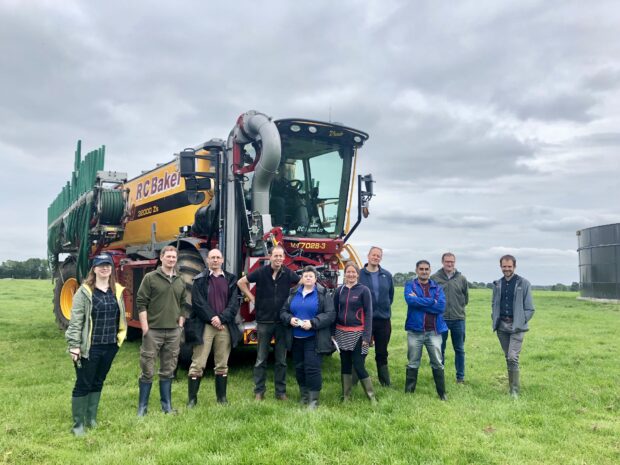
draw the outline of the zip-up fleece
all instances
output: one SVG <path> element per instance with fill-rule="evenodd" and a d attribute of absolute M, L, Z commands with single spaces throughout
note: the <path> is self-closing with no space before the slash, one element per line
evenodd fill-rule
<path fill-rule="evenodd" d="M 429 292 L 430 297 L 424 297 L 424 292 L 417 278 L 409 281 L 405 285 L 404 294 L 405 300 L 408 305 L 408 311 L 404 330 L 411 331 L 424 332 L 424 324 L 425 314 L 432 314 L 436 316 L 435 321 L 435 332 L 438 334 L 446 332 L 448 328 L 443 318 L 446 302 L 444 291 L 435 281 L 429 280 L 430 287 Z M 417 296 L 411 296 L 412 291 Z"/>
<path fill-rule="evenodd" d="M 394 299 L 394 290 L 393 279 L 391 273 L 383 268 L 379 267 L 378 275 L 379 281 L 379 297 L 377 300 L 373 291 L 371 274 L 365 267 L 360 270 L 359 282 L 367 287 L 371 290 L 373 317 L 375 319 L 389 320 L 391 317 L 391 305 Z"/>
<path fill-rule="evenodd" d="M 441 286 L 446 296 L 446 308 L 444 314 L 444 320 L 465 320 L 466 316 L 466 307 L 469 297 L 467 280 L 457 269 L 450 279 L 443 269 L 441 269 L 430 277 L 431 279 Z"/>
<path fill-rule="evenodd" d="M 88 358 L 92 340 L 92 331 L 93 327 L 92 312 L 92 290 L 87 286 L 82 284 L 74 296 L 70 322 L 65 334 L 65 337 L 68 344 L 68 349 L 76 348 L 80 348 L 81 357 Z M 115 296 L 119 307 L 119 328 L 117 334 L 117 345 L 120 347 L 125 339 L 127 332 L 127 326 L 124 301 L 122 295 L 125 288 L 116 282 Z"/>
<path fill-rule="evenodd" d="M 145 275 L 140 285 L 137 295 L 136 301 L 139 311 L 147 311 L 147 319 L 149 328 L 156 329 L 175 329 L 178 325 L 179 316 L 187 316 L 188 310 L 186 285 L 184 280 L 177 274 L 170 277 L 163 272 L 160 266 L 157 269 Z"/>
<path fill-rule="evenodd" d="M 535 310 L 531 292 L 531 286 L 529 281 L 518 275 L 515 275 L 511 278 L 516 280 L 513 305 L 513 319 L 512 326 L 513 332 L 521 332 L 529 330 L 528 323 L 532 317 Z M 500 319 L 500 311 L 501 289 L 502 278 L 494 282 L 492 301 L 492 318 L 493 330 L 496 331 L 499 325 Z"/>
<path fill-rule="evenodd" d="M 370 343 L 372 332 L 372 324 L 373 312 L 371 292 L 369 288 L 362 284 L 357 283 L 350 288 L 345 285 L 340 286 L 335 293 L 334 298 L 334 306 L 337 314 L 336 321 L 336 327 L 346 331 L 363 331 L 362 339 L 366 342 Z"/>

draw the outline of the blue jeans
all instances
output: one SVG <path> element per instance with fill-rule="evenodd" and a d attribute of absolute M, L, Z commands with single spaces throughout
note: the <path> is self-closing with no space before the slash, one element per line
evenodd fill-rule
<path fill-rule="evenodd" d="M 418 369 L 420 365 L 422 354 L 422 349 L 424 345 L 428 353 L 432 369 L 443 370 L 443 364 L 441 358 L 441 348 L 442 338 L 441 334 L 437 334 L 433 331 L 418 332 L 414 331 L 407 331 L 408 353 L 408 368 Z"/>
<path fill-rule="evenodd" d="M 455 354 L 455 362 L 456 376 L 457 380 L 464 380 L 465 372 L 465 353 L 464 346 L 466 330 L 465 320 L 445 320 L 448 327 L 451 338 L 451 340 Z M 445 352 L 448 336 L 448 332 L 442 333 L 442 344 L 441 349 L 442 359 L 442 363 L 445 363 Z"/>

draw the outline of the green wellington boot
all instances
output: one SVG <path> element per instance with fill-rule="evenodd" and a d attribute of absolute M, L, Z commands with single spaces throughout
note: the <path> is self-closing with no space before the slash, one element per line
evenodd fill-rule
<path fill-rule="evenodd" d="M 342 401 L 345 402 L 349 401 L 350 399 L 352 388 L 352 375 L 350 374 L 342 374 L 341 376 L 342 390 Z"/>
<path fill-rule="evenodd" d="M 88 396 L 83 396 L 81 397 L 72 397 L 72 410 L 73 426 L 71 431 L 76 437 L 84 436 L 86 432 L 85 427 L 85 422 L 86 412 L 88 404 Z"/>
<path fill-rule="evenodd" d="M 373 387 L 372 382 L 370 377 L 368 377 L 364 379 L 359 380 L 368 398 L 372 405 L 376 405 L 378 403 L 377 402 Z"/>
<path fill-rule="evenodd" d="M 88 394 L 87 409 L 86 411 L 85 424 L 87 428 L 95 428 L 97 425 L 97 416 L 98 408 L 101 396 L 101 391 L 97 392 L 92 392 Z"/>

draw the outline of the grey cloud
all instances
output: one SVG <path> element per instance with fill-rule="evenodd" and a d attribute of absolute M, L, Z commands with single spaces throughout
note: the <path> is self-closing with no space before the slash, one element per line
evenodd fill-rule
<path fill-rule="evenodd" d="M 533 226 L 540 231 L 549 232 L 563 232 L 567 234 L 574 234 L 578 230 L 599 225 L 613 223 L 620 220 L 620 215 L 603 215 L 594 213 L 584 213 L 578 216 L 570 216 L 533 221 Z"/>
<path fill-rule="evenodd" d="M 593 91 L 602 92 L 612 90 L 618 88 L 620 85 L 620 67 L 615 66 L 605 66 L 605 67 L 592 73 L 584 79 L 584 85 L 589 89 Z"/>
<path fill-rule="evenodd" d="M 410 179 L 419 180 L 427 178 L 456 177 L 466 180 L 479 180 L 498 177 L 507 174 L 526 173 L 530 170 L 526 167 L 517 165 L 518 160 L 532 156 L 535 148 L 517 139 L 512 133 L 497 133 L 490 122 L 469 121 L 451 116 L 421 113 L 409 115 L 402 113 L 390 118 L 395 124 L 382 124 L 378 143 L 381 151 L 381 155 L 390 157 L 391 163 L 370 162 L 371 166 L 376 166 L 378 171 L 395 180 Z M 397 124 L 399 116 L 413 120 L 412 127 L 402 131 L 402 122 Z"/>
<path fill-rule="evenodd" d="M 575 139 L 574 143 L 578 145 L 585 146 L 610 147 L 615 147 L 620 146 L 620 132 L 608 132 L 606 133 L 594 133 L 583 136 Z"/>
<path fill-rule="evenodd" d="M 406 212 L 390 211 L 378 213 L 379 219 L 388 223 L 398 225 L 420 225 L 425 227 L 434 226 L 449 228 L 454 228 L 456 227 L 468 229 L 487 229 L 493 226 L 494 221 L 490 218 L 473 214 L 468 215 L 460 213 L 451 214 L 416 213 Z"/>
<path fill-rule="evenodd" d="M 522 119 L 536 119 L 544 121 L 558 121 L 589 122 L 597 117 L 593 109 L 598 101 L 594 96 L 581 93 L 561 93 L 554 95 L 549 95 L 527 96 L 512 102 L 504 102 L 505 108 L 510 111 L 514 112 L 516 116 Z"/>
<path fill-rule="evenodd" d="M 568 218 L 551 219 L 547 220 L 541 220 L 533 222 L 533 226 L 537 229 L 544 232 L 558 232 L 558 231 L 572 233 L 588 225 L 589 221 L 585 218 L 566 217 Z"/>

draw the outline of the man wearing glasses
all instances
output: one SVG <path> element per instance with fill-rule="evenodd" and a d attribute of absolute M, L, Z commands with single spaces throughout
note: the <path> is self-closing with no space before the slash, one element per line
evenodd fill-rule
<path fill-rule="evenodd" d="M 444 319 L 448 328 L 447 332 L 442 333 L 442 344 L 441 349 L 442 359 L 442 363 L 445 363 L 445 351 L 448 337 L 448 333 L 450 333 L 452 344 L 455 354 L 456 383 L 463 384 L 465 375 L 465 352 L 464 348 L 465 336 L 465 320 L 466 306 L 468 303 L 468 287 L 467 280 L 455 267 L 456 260 L 454 253 L 447 252 L 442 255 L 442 269 L 431 276 L 431 279 L 436 282 L 443 288 L 446 298 L 446 307 L 444 315 Z"/>

